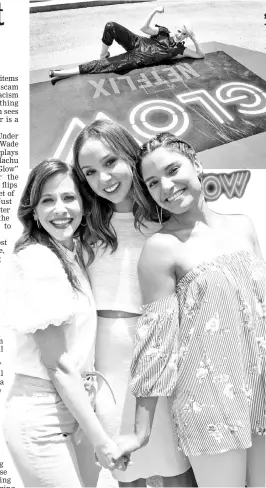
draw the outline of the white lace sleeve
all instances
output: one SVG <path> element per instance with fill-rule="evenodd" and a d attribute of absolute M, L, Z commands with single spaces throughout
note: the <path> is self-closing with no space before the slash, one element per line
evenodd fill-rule
<path fill-rule="evenodd" d="M 5 275 L 5 282 L 4 289 L 2 293 L 2 318 L 4 326 L 15 330 L 20 333 L 32 333 L 39 329 L 44 329 L 51 324 L 58 326 L 65 322 L 70 320 L 74 313 L 75 295 L 62 264 L 54 253 L 44 245 L 37 244 L 29 246 L 18 253 L 13 255 L 11 259 Z"/>

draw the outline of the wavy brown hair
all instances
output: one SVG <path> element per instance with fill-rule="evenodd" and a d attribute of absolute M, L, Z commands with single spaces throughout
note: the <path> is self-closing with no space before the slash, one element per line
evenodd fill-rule
<path fill-rule="evenodd" d="M 20 200 L 17 214 L 19 220 L 23 226 L 23 231 L 21 236 L 16 242 L 14 248 L 14 254 L 30 245 L 39 243 L 46 246 L 53 251 L 61 262 L 71 284 L 75 289 L 79 289 L 79 283 L 72 270 L 71 264 L 69 263 L 64 254 L 60 249 L 47 231 L 42 226 L 38 227 L 36 220 L 34 218 L 34 211 L 38 204 L 41 198 L 44 186 L 49 179 L 59 174 L 68 174 L 73 180 L 78 190 L 79 188 L 79 181 L 75 169 L 58 159 L 46 159 L 33 168 L 30 173 Z M 92 250 L 88 243 L 87 229 L 86 226 L 79 225 L 74 236 L 78 238 L 81 245 L 79 257 L 83 266 L 85 267 L 85 263 L 83 259 L 83 255 L 81 251 L 82 247 L 86 250 L 90 261 L 93 254 Z M 83 209 L 86 213 L 87 206 L 87 202 L 82 198 Z"/>
<path fill-rule="evenodd" d="M 79 180 L 79 187 L 84 200 L 86 200 L 89 208 L 85 215 L 88 228 L 90 243 L 93 247 L 97 244 L 103 245 L 104 249 L 110 246 L 113 253 L 117 248 L 117 237 L 114 229 L 111 224 L 111 218 L 113 214 L 113 207 L 111 202 L 95 193 L 89 185 L 80 167 L 79 160 L 80 151 L 85 143 L 89 140 L 93 139 L 99 140 L 118 157 L 130 166 L 134 175 L 137 157 L 139 150 L 139 145 L 131 134 L 123 127 L 119 124 L 113 121 L 112 120 L 96 120 L 82 130 L 75 140 L 73 148 L 73 157 L 74 167 L 77 173 Z M 133 202 L 133 214 L 135 211 L 135 205 Z"/>
<path fill-rule="evenodd" d="M 138 158 L 134 173 L 134 198 L 136 203 L 135 218 L 135 227 L 139 230 L 145 220 L 157 222 L 161 219 L 164 223 L 170 218 L 170 214 L 167 210 L 160 208 L 151 196 L 143 179 L 142 168 L 142 163 L 143 159 L 146 155 L 150 154 L 158 148 L 162 147 L 172 151 L 176 151 L 187 157 L 193 164 L 197 159 L 197 155 L 193 147 L 188 143 L 178 138 L 174 135 L 168 132 L 162 132 L 143 144 L 139 151 Z"/>

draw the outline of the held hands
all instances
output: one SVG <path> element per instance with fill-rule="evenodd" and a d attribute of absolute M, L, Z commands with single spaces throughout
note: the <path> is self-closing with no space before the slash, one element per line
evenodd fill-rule
<path fill-rule="evenodd" d="M 127 435 L 123 435 L 116 437 L 115 441 L 123 454 L 124 455 L 130 456 L 131 453 L 137 450 L 142 447 L 142 444 L 140 440 L 137 436 L 136 434 L 131 434 Z"/>
<path fill-rule="evenodd" d="M 118 469 L 119 470 L 125 471 L 130 463 L 130 457 L 131 453 L 139 449 L 143 444 L 136 434 L 131 434 L 127 435 L 123 435 L 116 437 L 114 441 L 110 439 L 108 446 L 98 446 L 94 448 L 95 452 L 96 462 L 100 464 L 101 466 L 110 470 Z"/>
<path fill-rule="evenodd" d="M 111 440 L 107 445 L 98 446 L 94 447 L 95 451 L 95 463 L 107 469 L 111 470 L 118 469 L 123 471 L 126 470 L 128 464 L 130 460 L 130 454 L 124 453 L 124 450 L 119 447 L 116 442 Z"/>

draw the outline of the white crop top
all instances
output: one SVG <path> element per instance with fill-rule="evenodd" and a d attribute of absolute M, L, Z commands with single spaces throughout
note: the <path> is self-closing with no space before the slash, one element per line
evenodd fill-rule
<path fill-rule="evenodd" d="M 75 253 L 64 248 L 65 253 L 75 275 L 79 280 L 81 291 L 73 290 L 65 271 L 60 261 L 52 251 L 44 245 L 33 244 L 13 255 L 5 274 L 5 283 L 2 297 L 3 301 L 2 318 L 4 326 L 15 331 L 16 336 L 17 352 L 15 363 L 15 373 L 50 379 L 47 369 L 42 361 L 39 349 L 34 339 L 34 332 L 39 329 L 44 329 L 50 325 L 64 327 L 67 350 L 74 366 L 80 373 L 94 369 L 94 355 L 97 319 L 96 309 L 89 282 L 78 263 Z"/>
<path fill-rule="evenodd" d="M 150 222 L 147 223 L 147 227 L 142 227 L 142 233 L 134 228 L 134 217 L 132 213 L 120 213 L 114 212 L 111 222 L 116 232 L 118 240 L 118 249 L 112 254 L 109 248 L 104 252 L 101 247 L 97 252 L 95 259 L 89 269 L 89 275 L 96 304 L 97 310 L 112 310 L 129 312 L 134 313 L 141 313 L 140 307 L 142 306 L 138 280 L 137 267 L 141 251 L 146 240 L 161 228 L 161 224 Z"/>

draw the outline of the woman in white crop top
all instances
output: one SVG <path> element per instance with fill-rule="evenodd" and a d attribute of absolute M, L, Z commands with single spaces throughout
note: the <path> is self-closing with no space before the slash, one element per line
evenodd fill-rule
<path fill-rule="evenodd" d="M 114 405 L 106 386 L 102 383 L 96 398 L 96 412 L 107 432 L 112 436 L 130 432 L 134 424 L 135 401 L 130 388 L 130 370 L 137 318 L 141 312 L 141 299 L 137 274 L 137 264 L 145 240 L 160 229 L 160 223 L 148 223 L 139 230 L 134 227 L 134 214 L 137 210 L 134 200 L 133 174 L 139 147 L 132 135 L 121 126 L 109 120 L 97 120 L 81 131 L 74 144 L 74 165 L 80 179 L 80 189 L 90 208 L 86 218 L 90 235 L 90 244 L 95 248 L 95 259 L 89 267 L 89 275 L 98 313 L 98 323 L 96 345 L 96 369 L 106 376 L 114 391 L 117 405 Z M 114 470 L 113 475 L 118 481 L 120 486 L 146 486 L 146 479 L 154 475 L 161 475 L 164 479 L 164 486 L 193 486 L 193 474 L 189 468 L 189 462 L 183 453 L 176 450 L 167 402 L 166 398 L 161 398 L 156 412 L 153 430 L 149 445 L 131 455 L 131 463 L 125 472 Z"/>
<path fill-rule="evenodd" d="M 5 274 L 3 301 L 1 306 L 2 320 L 5 326 L 16 331 L 17 353 L 15 380 L 8 397 L 4 423 L 4 430 L 6 441 L 24 486 L 68 487 L 77 488 L 83 486 L 78 468 L 71 436 L 77 429 L 79 424 L 95 449 L 98 459 L 103 466 L 113 468 L 119 456 L 119 449 L 106 433 L 95 415 L 91 402 L 96 391 L 94 381 L 94 352 L 96 329 L 96 310 L 81 251 L 84 246 L 90 254 L 90 249 L 85 240 L 86 228 L 81 224 L 86 207 L 78 191 L 76 174 L 71 167 L 58 160 L 45 160 L 31 171 L 19 205 L 18 216 L 24 228 L 22 235 L 15 245 L 14 253 Z M 90 372 L 90 377 L 85 376 Z"/>

